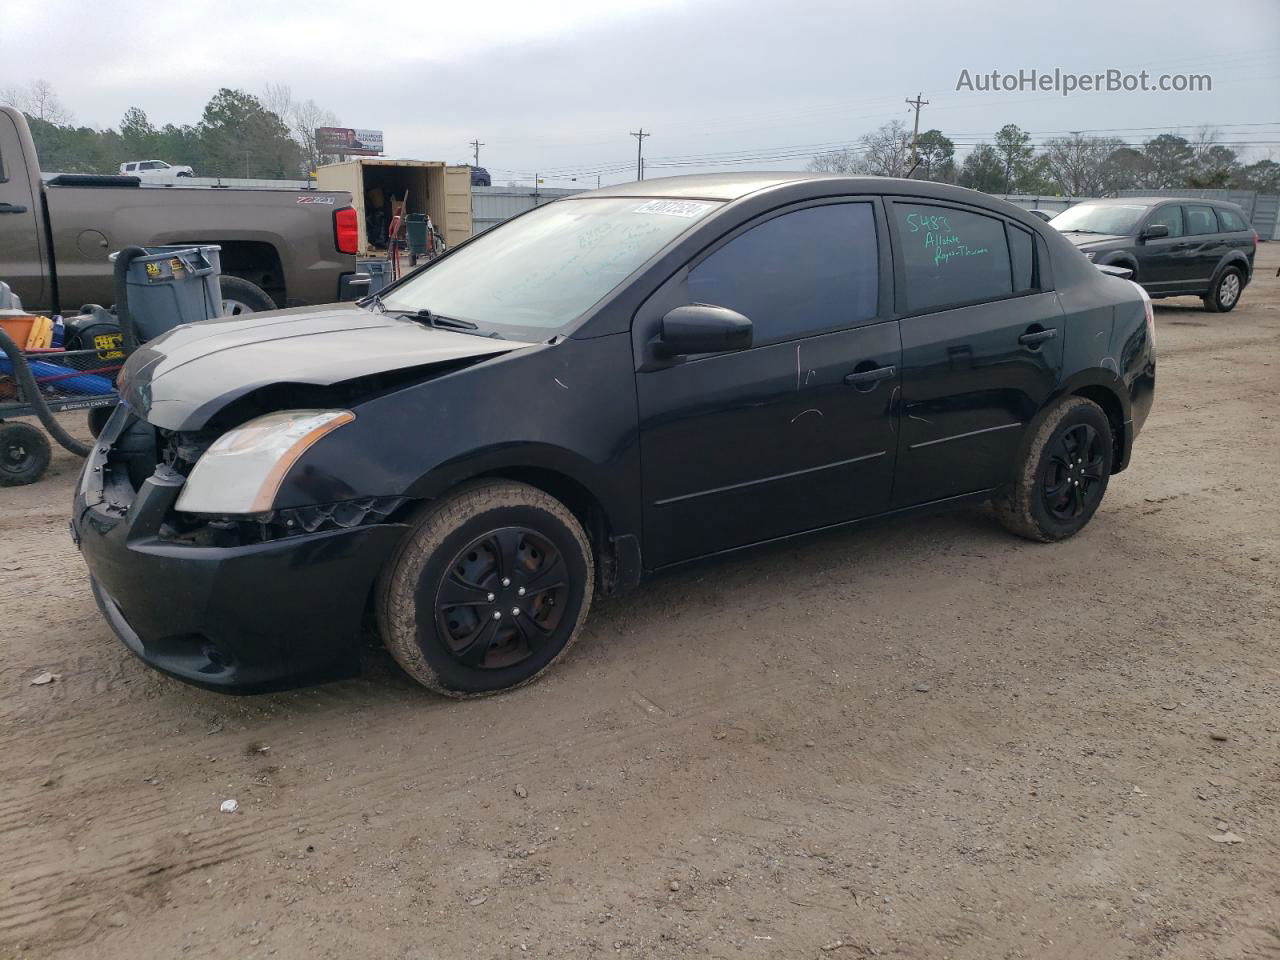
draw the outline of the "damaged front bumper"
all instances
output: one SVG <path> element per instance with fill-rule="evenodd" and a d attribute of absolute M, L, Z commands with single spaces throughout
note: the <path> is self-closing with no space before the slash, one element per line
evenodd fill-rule
<path fill-rule="evenodd" d="M 110 451 L 128 415 L 118 410 L 88 457 L 75 496 L 71 526 L 89 569 L 93 594 L 108 623 L 133 653 L 162 672 L 202 687 L 236 693 L 264 692 L 351 675 L 359 671 L 359 634 L 375 579 L 407 530 L 401 523 L 380 523 L 297 534 L 282 539 L 231 546 L 212 546 L 175 542 L 160 535 L 184 482 L 180 475 L 162 469 L 125 494 L 111 483 Z"/>

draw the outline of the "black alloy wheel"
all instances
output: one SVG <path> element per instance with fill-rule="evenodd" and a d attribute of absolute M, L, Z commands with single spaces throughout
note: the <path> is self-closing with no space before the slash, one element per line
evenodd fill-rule
<path fill-rule="evenodd" d="M 1052 517 L 1063 522 L 1072 522 L 1094 507 L 1104 488 L 1103 475 L 1106 465 L 1106 453 L 1100 434 L 1089 423 L 1079 423 L 1057 434 L 1048 449 L 1043 468 L 1042 491 L 1045 506 Z"/>
<path fill-rule="evenodd" d="M 437 627 L 453 657 L 472 669 L 497 669 L 511 667 L 536 655 L 550 642 L 564 614 L 569 586 L 567 563 L 549 539 L 526 527 L 502 527 L 477 538 L 455 556 L 436 594 L 434 604 Z"/>
<path fill-rule="evenodd" d="M 1046 542 L 1061 541 L 1079 532 L 1092 518 L 1104 498 L 1110 477 L 1115 447 L 1112 422 L 1099 406 L 1083 396 L 1066 397 L 1042 413 L 1025 439 L 1015 463 L 1010 483 L 992 499 L 997 518 L 1010 531 L 1033 541 Z"/>
<path fill-rule="evenodd" d="M 595 564 L 587 533 L 574 513 L 544 490 L 510 480 L 494 478 L 467 483 L 445 497 L 424 505 L 380 577 L 376 608 L 381 636 L 389 653 L 404 670 L 424 686 L 450 697 L 478 696 L 516 687 L 535 679 L 564 655 L 574 642 L 589 611 L 594 588 Z"/>

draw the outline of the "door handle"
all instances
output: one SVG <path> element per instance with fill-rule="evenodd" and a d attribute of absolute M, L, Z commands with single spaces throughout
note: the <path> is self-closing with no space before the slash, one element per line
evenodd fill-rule
<path fill-rule="evenodd" d="M 27 206 L 18 204 L 12 204 L 5 202 L 0 202 L 0 214 L 19 214 L 27 212 Z"/>
<path fill-rule="evenodd" d="M 1021 345 L 1034 346 L 1053 338 L 1058 334 L 1056 328 L 1045 329 L 1029 331 L 1019 336 L 1018 341 Z"/>
<path fill-rule="evenodd" d="M 847 385 L 863 385 L 894 377 L 897 373 L 895 365 L 888 365 L 869 370 L 846 374 L 844 381 Z"/>

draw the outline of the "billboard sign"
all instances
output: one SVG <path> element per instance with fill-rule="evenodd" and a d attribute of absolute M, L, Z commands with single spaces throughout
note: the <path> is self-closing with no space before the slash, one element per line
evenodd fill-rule
<path fill-rule="evenodd" d="M 381 130 L 329 127 L 320 127 L 315 129 L 317 152 L 324 155 L 375 156 L 383 154 L 383 134 Z"/>

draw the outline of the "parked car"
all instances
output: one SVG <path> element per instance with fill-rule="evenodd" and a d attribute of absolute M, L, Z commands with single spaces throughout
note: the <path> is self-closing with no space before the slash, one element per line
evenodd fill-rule
<path fill-rule="evenodd" d="M 585 193 L 542 206 L 481 234 L 359 304 L 290 310 L 249 321 L 225 319 L 179 328 L 141 347 L 122 371 L 122 399 L 79 479 L 72 520 L 102 612 L 129 649 L 179 679 L 218 689 L 258 690 L 355 672 L 360 623 L 372 611 L 390 654 L 422 684 L 455 697 L 490 692 L 528 682 L 564 654 L 580 631 L 596 591 L 621 594 L 649 573 L 755 545 L 921 509 L 992 500 L 1001 523 L 1020 536 L 1047 542 L 1073 536 L 1093 517 L 1113 475 L 1123 470 L 1153 401 L 1155 361 L 1151 302 L 1136 284 L 1096 271 L 1059 232 L 1005 201 L 943 184 L 869 177 L 755 173 L 654 179 Z"/>
<path fill-rule="evenodd" d="M 1129 268 L 1133 280 L 1141 284 L 1152 298 L 1192 295 L 1201 297 L 1207 310 L 1224 313 L 1233 309 L 1250 280 L 1259 237 L 1250 227 L 1242 209 L 1227 201 L 1145 197 L 1087 201 L 1069 208 L 1050 222 L 1095 264 Z"/>
<path fill-rule="evenodd" d="M 1055 211 L 1051 211 L 1035 208 L 1028 211 L 1030 214 L 1046 222 L 1052 219 L 1057 215 Z"/>
<path fill-rule="evenodd" d="M 14 108 L 0 107 L 0 278 L 10 285 L 28 310 L 72 314 L 83 304 L 112 304 L 114 297 L 110 253 L 128 246 L 211 243 L 221 246 L 222 289 L 226 311 L 239 312 L 356 298 L 351 292 L 362 278 L 356 274 L 357 223 L 349 192 L 197 187 L 178 190 L 140 184 L 134 177 L 62 174 L 44 180 L 25 118 Z"/>
<path fill-rule="evenodd" d="M 195 177 L 192 167 L 185 165 L 172 165 L 160 160 L 143 160 L 123 163 L 118 166 L 120 175 L 135 176 L 145 179 L 171 179 L 177 177 Z"/>
<path fill-rule="evenodd" d="M 484 168 L 480 167 L 471 167 L 471 186 L 483 186 L 487 187 L 492 185 L 492 181 L 490 173 Z"/>

